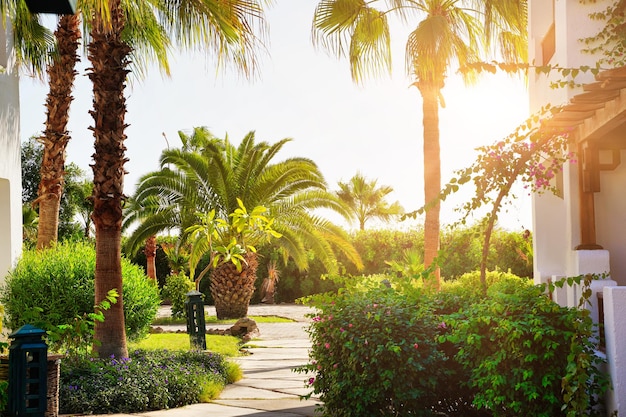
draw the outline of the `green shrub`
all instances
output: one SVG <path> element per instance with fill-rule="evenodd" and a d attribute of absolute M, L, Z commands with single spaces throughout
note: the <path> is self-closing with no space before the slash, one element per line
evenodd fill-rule
<path fill-rule="evenodd" d="M 315 394 L 319 394 L 327 414 L 339 417 L 437 415 L 513 417 L 522 416 L 601 416 L 603 411 L 599 406 L 608 385 L 607 376 L 601 372 L 603 361 L 595 354 L 592 324 L 587 310 L 560 307 L 546 296 L 546 288 L 534 286 L 530 280 L 496 270 L 487 274 L 488 293 L 483 296 L 478 272 L 463 275 L 456 281 L 444 283 L 441 293 L 430 293 L 420 288 L 420 282 L 397 276 L 388 276 L 388 289 L 381 280 L 383 276 L 361 277 L 343 282 L 344 288 L 336 294 L 317 295 L 309 299 L 319 312 L 309 329 L 313 344 L 309 364 L 298 370 L 312 375 L 309 381 Z"/>
<path fill-rule="evenodd" d="M 149 351 L 137 350 L 130 353 L 130 358 L 118 359 L 96 359 L 84 356 L 71 356 L 62 360 L 59 388 L 59 414 L 87 414 L 132 413 L 178 407 L 199 402 L 204 389 L 214 384 L 219 384 L 222 388 L 226 383 L 226 363 L 220 355 L 195 351 L 189 352 L 175 352 L 160 350 Z"/>
<path fill-rule="evenodd" d="M 43 252 L 33 251 L 25 251 L 17 265 L 9 274 L 0 294 L 0 300 L 5 308 L 5 319 L 9 328 L 16 329 L 25 324 L 28 317 L 27 313 L 41 308 L 40 320 L 53 326 L 69 324 L 76 318 L 94 311 L 94 301 L 95 249 L 86 243 L 68 243 L 59 245 Z M 123 291 L 124 309 L 127 337 L 131 340 L 139 338 L 146 334 L 160 304 L 158 288 L 139 268 L 122 258 Z"/>
<path fill-rule="evenodd" d="M 445 339 L 458 347 L 455 358 L 470 374 L 468 385 L 475 389 L 474 405 L 490 410 L 494 416 L 539 416 L 550 417 L 570 415 L 595 415 L 591 409 L 594 405 L 593 397 L 596 393 L 601 397 L 605 385 L 597 368 L 583 368 L 576 365 L 582 353 L 589 361 L 593 361 L 593 346 L 590 337 L 591 322 L 587 311 L 561 307 L 546 297 L 543 289 L 533 285 L 529 280 L 507 278 L 488 287 L 488 298 L 471 304 L 457 314 L 447 318 L 451 331 Z M 569 398 L 563 398 L 563 381 L 567 376 L 577 387 L 570 386 L 570 391 L 587 392 L 596 391 L 585 397 L 587 402 L 569 414 Z"/>
<path fill-rule="evenodd" d="M 186 294 L 195 289 L 195 285 L 193 281 L 183 273 L 171 275 L 166 277 L 165 284 L 162 289 L 162 293 L 163 299 L 168 299 L 171 303 L 172 318 L 181 318 L 185 317 L 185 311 L 184 304 L 187 298 Z"/>
<path fill-rule="evenodd" d="M 439 401 L 437 388 L 445 373 L 444 362 L 447 358 L 439 349 L 435 339 L 440 328 L 429 303 L 416 304 L 391 289 L 382 287 L 361 293 L 344 294 L 335 298 L 334 303 L 319 306 L 320 314 L 314 318 L 309 331 L 312 339 L 311 363 L 299 371 L 316 374 L 309 381 L 315 394 L 319 394 L 328 415 L 340 417 L 403 415 L 428 415 Z"/>
<path fill-rule="evenodd" d="M 0 412 L 4 412 L 6 409 L 8 405 L 8 381 L 2 380 L 0 382 Z"/>

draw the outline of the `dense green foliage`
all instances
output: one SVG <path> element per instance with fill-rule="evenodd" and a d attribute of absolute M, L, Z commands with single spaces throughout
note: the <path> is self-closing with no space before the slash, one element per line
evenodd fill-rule
<path fill-rule="evenodd" d="M 186 316 L 185 309 L 185 303 L 187 299 L 186 294 L 195 289 L 195 286 L 193 281 L 183 273 L 166 276 L 166 284 L 163 286 L 162 291 L 163 299 L 168 299 L 171 303 L 171 314 L 173 318 L 182 318 Z"/>
<path fill-rule="evenodd" d="M 401 262 L 407 250 L 419 253 L 423 253 L 423 232 L 419 229 L 413 229 L 405 231 L 382 229 L 359 231 L 352 236 L 352 243 L 361 256 L 364 266 L 360 273 L 345 263 L 346 273 L 354 275 L 361 273 L 365 275 L 384 273 L 391 270 L 388 263 L 396 261 Z M 441 238 L 441 250 L 440 260 L 441 276 L 447 280 L 453 280 L 466 273 L 479 269 L 482 246 L 482 237 L 479 227 L 475 227 L 449 229 L 445 230 Z M 494 233 L 488 259 L 488 270 L 509 270 L 516 275 L 522 277 L 532 277 L 532 237 L 527 231 L 521 232 L 516 232 L 497 229 Z"/>
<path fill-rule="evenodd" d="M 352 243 L 361 256 L 364 266 L 363 271 L 358 271 L 339 256 L 340 268 L 343 276 L 367 276 L 381 274 L 397 274 L 396 267 L 401 266 L 404 271 L 422 269 L 423 235 L 419 229 L 399 230 L 380 229 L 360 231 L 351 236 Z M 447 230 L 442 237 L 442 276 L 447 281 L 455 281 L 468 272 L 478 270 L 480 262 L 481 238 L 476 228 L 459 228 L 454 230 Z M 309 269 L 301 272 L 290 260 L 286 265 L 281 265 L 281 278 L 278 284 L 275 298 L 276 302 L 292 302 L 299 298 L 314 294 L 337 290 L 341 286 L 333 275 L 330 280 L 323 266 L 310 252 Z M 515 232 L 498 229 L 493 236 L 488 265 L 491 270 L 509 271 L 520 277 L 532 277 L 532 236 L 526 232 Z M 258 273 L 257 287 L 262 283 L 266 268 L 266 263 L 273 259 L 278 259 L 278 255 L 270 248 L 260 251 L 261 255 Z M 253 298 L 252 302 L 260 300 Z"/>
<path fill-rule="evenodd" d="M 60 202 L 58 240 L 75 240 L 85 236 L 89 236 L 90 218 L 92 206 L 88 198 L 91 194 L 92 186 L 84 171 L 74 163 L 68 163 L 65 168 L 64 189 Z M 40 171 L 43 152 L 43 145 L 38 142 L 36 138 L 32 137 L 21 145 L 22 193 L 22 202 L 25 208 L 31 208 L 38 196 L 38 190 L 40 179 Z M 33 239 L 26 239 L 25 244 L 29 246 L 34 246 Z M 75 221 L 78 215 L 82 222 Z M 39 208 L 34 204 L 35 211 Z"/>
<path fill-rule="evenodd" d="M 314 317 L 311 334 L 312 346 L 312 368 L 317 370 L 316 377 L 308 381 L 320 395 L 326 411 L 336 417 L 404 415 L 419 409 L 429 409 L 439 401 L 437 388 L 442 384 L 445 370 L 441 365 L 446 359 L 444 353 L 439 350 L 436 343 L 437 323 L 427 304 L 414 305 L 395 295 L 392 290 L 376 289 L 367 293 L 335 298 L 335 304 L 326 305 L 319 316 Z"/>
<path fill-rule="evenodd" d="M 95 298 L 94 293 L 95 249 L 87 243 L 64 243 L 42 252 L 28 250 L 24 252 L 16 267 L 11 271 L 1 292 L 0 299 L 5 308 L 5 319 L 9 328 L 16 329 L 25 323 L 26 317 L 25 312 L 41 309 L 41 319 L 55 326 L 70 324 L 77 318 L 94 311 Z M 160 304 L 159 290 L 152 280 L 146 277 L 140 268 L 123 259 L 122 266 L 125 322 L 127 335 L 130 340 L 140 338 L 146 334 Z"/>
<path fill-rule="evenodd" d="M 204 390 L 214 390 L 213 385 L 224 386 L 228 381 L 226 361 L 219 355 L 194 351 L 188 352 L 174 352 L 163 350 L 145 351 L 137 350 L 130 353 L 130 358 L 95 359 L 90 357 L 74 356 L 66 358 L 61 362 L 60 391 L 59 396 L 60 414 L 87 414 L 130 413 L 179 407 L 199 402 Z"/>
<path fill-rule="evenodd" d="M 346 284 L 346 288 L 337 294 L 312 297 L 320 314 L 314 318 L 309 331 L 312 339 L 311 362 L 299 370 L 312 374 L 308 382 L 324 403 L 325 415 L 345 417 L 369 416 L 446 415 L 510 417 L 515 416 L 601 416 L 603 411 L 595 408 L 607 388 L 607 376 L 597 371 L 602 360 L 595 355 L 591 321 L 587 310 L 560 307 L 545 295 L 545 288 L 533 286 L 531 282 L 508 273 L 492 272 L 487 275 L 489 290 L 487 296 L 481 294 L 479 271 L 444 284 L 442 292 L 430 293 L 407 277 L 379 276 Z M 384 286 L 383 277 L 391 284 Z"/>

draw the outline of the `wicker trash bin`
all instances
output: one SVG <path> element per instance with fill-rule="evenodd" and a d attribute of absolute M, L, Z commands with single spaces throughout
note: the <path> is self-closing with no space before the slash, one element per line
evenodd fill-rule
<path fill-rule="evenodd" d="M 59 391 L 60 369 L 60 363 L 63 355 L 57 355 L 49 354 L 47 357 L 47 399 L 45 417 L 58 417 L 59 411 Z M 9 363 L 8 356 L 0 356 L 0 381 L 4 381 L 8 380 L 9 374 Z"/>
<path fill-rule="evenodd" d="M 45 414 L 45 417 L 57 417 L 59 413 L 59 393 L 60 371 L 60 365 L 63 355 L 53 355 L 49 354 L 47 358 L 47 406 Z"/>

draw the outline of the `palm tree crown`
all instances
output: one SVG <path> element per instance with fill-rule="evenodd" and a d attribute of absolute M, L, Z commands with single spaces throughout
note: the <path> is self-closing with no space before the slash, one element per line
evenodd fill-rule
<path fill-rule="evenodd" d="M 300 268 L 305 269 L 308 264 L 306 252 L 310 248 L 330 272 L 337 270 L 335 248 L 342 251 L 359 267 L 361 263 L 359 256 L 349 243 L 343 230 L 322 217 L 313 214 L 314 210 L 322 208 L 330 209 L 348 218 L 349 212 L 344 204 L 332 193 L 327 191 L 325 180 L 314 162 L 308 159 L 296 157 L 273 163 L 273 158 L 290 139 L 283 139 L 274 144 L 255 142 L 255 132 L 248 133 L 239 145 L 235 146 L 227 139 L 222 140 L 215 137 L 205 128 L 196 128 L 191 136 L 180 133 L 183 144 L 182 148 L 163 151 L 161 158 L 162 170 L 150 173 L 140 179 L 136 192 L 126 213 L 126 226 L 138 220 L 140 225 L 134 230 L 127 243 L 127 250 L 135 251 L 147 237 L 168 229 L 178 229 L 183 240 L 187 239 L 185 232 L 190 226 L 199 223 L 198 212 L 205 213 L 215 210 L 216 216 L 225 219 L 239 207 L 238 198 L 247 207 L 265 206 L 268 210 L 268 217 L 273 219 L 273 229 L 282 236 L 276 240 L 286 258 L 291 256 Z"/>
<path fill-rule="evenodd" d="M 398 215 L 402 214 L 404 210 L 397 201 L 390 205 L 385 199 L 394 189 L 389 186 L 377 186 L 377 180 L 369 180 L 360 173 L 358 173 L 347 182 L 338 182 L 339 188 L 336 194 L 349 207 L 352 214 L 352 218 L 358 221 L 360 230 L 364 230 L 366 221 L 373 218 L 377 218 L 383 221 L 388 222 Z"/>

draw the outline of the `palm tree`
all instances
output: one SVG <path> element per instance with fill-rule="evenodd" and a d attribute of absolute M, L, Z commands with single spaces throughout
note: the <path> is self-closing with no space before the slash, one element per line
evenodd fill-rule
<path fill-rule="evenodd" d="M 55 34 L 58 49 L 51 64 L 47 68 L 50 89 L 46 101 L 46 126 L 43 136 L 39 138 L 44 147 L 42 162 L 40 169 L 40 181 L 38 191 L 38 197 L 34 202 L 39 205 L 40 224 L 37 235 L 37 249 L 49 248 L 58 239 L 59 217 L 60 206 L 64 183 L 65 151 L 70 138 L 67 126 L 69 115 L 69 108 L 73 99 L 71 92 L 75 77 L 77 73 L 75 69 L 76 65 L 79 60 L 78 51 L 81 34 L 79 27 L 80 21 L 78 15 L 64 15 L 60 17 Z"/>
<path fill-rule="evenodd" d="M 356 173 L 348 182 L 338 182 L 339 189 L 336 193 L 341 200 L 348 205 L 352 214 L 352 218 L 358 221 L 360 230 L 364 230 L 366 221 L 373 218 L 377 218 L 383 221 L 387 222 L 404 212 L 403 207 L 397 201 L 390 205 L 385 200 L 386 196 L 392 192 L 393 188 L 389 186 L 377 186 L 377 180 L 369 180 L 360 173 Z"/>
<path fill-rule="evenodd" d="M 361 260 L 341 228 L 314 214 L 314 210 L 322 208 L 333 210 L 346 217 L 350 215 L 345 205 L 332 193 L 328 191 L 323 176 L 314 162 L 305 158 L 291 158 L 278 162 L 271 161 L 290 139 L 284 139 L 272 145 L 266 142 L 256 143 L 254 132 L 248 133 L 237 147 L 227 139 L 222 140 L 215 137 L 205 128 L 196 128 L 191 136 L 181 133 L 183 148 L 165 150 L 161 157 L 161 170 L 148 174 L 141 178 L 127 214 L 125 226 L 137 221 L 141 221 L 127 241 L 129 251 L 136 251 L 146 238 L 165 230 L 178 229 L 182 242 L 187 240 L 189 227 L 202 222 L 196 213 L 208 213 L 214 209 L 218 218 L 226 219 L 239 208 L 239 200 L 247 207 L 262 206 L 268 208 L 268 217 L 273 221 L 272 228 L 282 236 L 275 241 L 282 251 L 285 261 L 290 256 L 301 270 L 308 267 L 307 249 L 311 250 L 330 272 L 337 272 L 336 250 L 342 251 L 360 268 Z"/>
<path fill-rule="evenodd" d="M 254 292 L 257 275 L 258 261 L 256 247 L 265 242 L 269 243 L 270 239 L 282 237 L 272 228 L 274 220 L 266 216 L 267 208 L 262 206 L 256 206 L 250 212 L 238 198 L 238 208 L 225 219 L 217 216 L 214 209 L 207 213 L 200 214 L 202 222 L 187 229 L 193 241 L 190 257 L 190 267 L 192 279 L 195 274 L 195 267 L 200 259 L 208 253 L 210 258 L 208 264 L 201 272 L 196 279 L 197 290 L 202 277 L 210 271 L 210 289 L 218 319 L 242 318 L 247 315 L 249 302 Z"/>
<path fill-rule="evenodd" d="M 92 67 L 89 76 L 93 84 L 93 107 L 95 147 L 93 168 L 94 180 L 93 201 L 94 205 L 93 220 L 96 232 L 96 270 L 95 274 L 96 306 L 100 303 L 111 289 L 121 289 L 121 250 L 122 206 L 126 198 L 123 193 L 124 165 L 126 161 L 124 141 L 126 107 L 124 93 L 126 77 L 129 71 L 131 46 L 123 37 L 124 30 L 134 30 L 136 26 L 151 23 L 143 20 L 132 21 L 127 25 L 120 0 L 99 1 L 85 16 L 92 16 L 88 54 Z M 203 44 L 208 46 L 221 57 L 231 57 L 246 75 L 250 70 L 249 62 L 257 38 L 253 32 L 255 20 L 262 22 L 262 9 L 255 0 L 208 0 L 204 2 L 181 0 L 163 0 L 158 3 L 158 17 L 168 32 L 184 46 Z M 105 312 L 105 321 L 96 323 L 94 338 L 99 342 L 94 348 L 100 357 L 116 356 L 127 357 L 123 310 L 123 294 L 120 293 L 120 301 Z M 140 8 L 150 8 L 148 4 L 136 2 L 124 2 L 133 4 Z"/>
<path fill-rule="evenodd" d="M 388 19 L 389 14 L 396 14 L 406 21 L 413 16 L 419 16 L 420 20 L 409 36 L 406 46 L 406 60 L 407 66 L 423 99 L 424 181 L 424 196 L 427 207 L 424 224 L 425 240 L 424 260 L 426 267 L 431 266 L 439 251 L 440 207 L 437 199 L 441 186 L 439 134 L 439 106 L 444 105 L 441 93 L 448 70 L 455 61 L 462 67 L 479 60 L 484 47 L 488 48 L 495 42 L 505 58 L 526 56 L 526 1 L 503 0 L 486 2 L 469 0 L 377 0 L 366 2 L 359 0 L 322 0 L 316 7 L 313 24 L 314 41 L 339 54 L 348 56 L 353 80 L 360 83 L 365 77 L 391 71 L 390 35 Z M 434 268 L 434 286 L 439 287 L 439 270 Z M 378 10 L 375 6 L 382 2 L 388 7 L 384 10 Z M 466 80 L 471 81 L 471 74 L 465 71 Z"/>
<path fill-rule="evenodd" d="M 78 53 L 81 35 L 79 14 L 61 16 L 55 33 L 57 47 L 51 63 L 47 68 L 50 89 L 46 101 L 46 127 L 40 141 L 45 145 L 41 169 L 41 180 L 36 201 L 39 205 L 40 225 L 38 230 L 37 249 L 43 249 L 51 246 L 58 239 L 59 215 L 59 208 L 64 186 L 65 178 L 64 170 L 66 149 L 71 137 L 67 129 L 70 105 L 73 99 L 72 92 L 76 71 L 76 66 L 80 59 Z M 133 46 L 133 57 L 138 63 L 136 75 L 141 74 L 143 66 L 149 61 L 156 60 L 167 73 L 169 70 L 166 55 L 169 42 L 164 29 L 155 23 L 154 11 L 148 6 L 149 2 L 127 2 L 123 4 L 125 18 L 142 24 L 134 24 L 131 30 L 125 30 L 122 35 L 124 40 Z M 94 2 L 87 0 L 80 2 L 80 7 L 89 11 Z M 87 20 L 84 24 L 87 34 L 91 21 Z"/>

